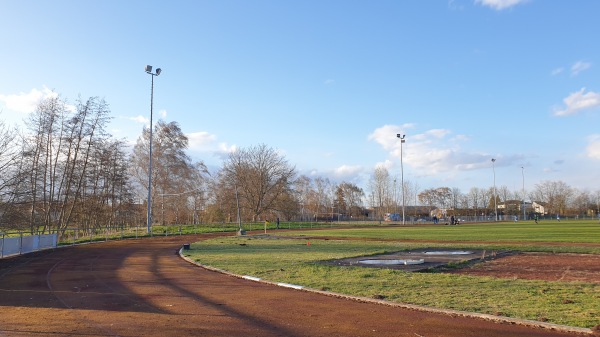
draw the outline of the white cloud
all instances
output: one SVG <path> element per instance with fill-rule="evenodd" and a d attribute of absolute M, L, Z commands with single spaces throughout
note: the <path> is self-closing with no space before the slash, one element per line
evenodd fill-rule
<path fill-rule="evenodd" d="M 564 71 L 564 68 L 563 67 L 559 67 L 559 68 L 554 69 L 551 71 L 551 75 L 554 76 L 556 76 L 560 74 Z"/>
<path fill-rule="evenodd" d="M 195 132 L 186 134 L 188 138 L 189 143 L 188 144 L 190 149 L 195 150 L 200 150 L 205 149 L 213 145 L 216 139 L 216 136 L 207 132 Z"/>
<path fill-rule="evenodd" d="M 463 10 L 464 8 L 464 6 L 462 4 L 456 3 L 456 0 L 448 0 L 448 7 L 453 10 Z"/>
<path fill-rule="evenodd" d="M 586 148 L 586 156 L 589 158 L 600 160 L 600 134 L 596 134 L 588 137 L 588 144 Z"/>
<path fill-rule="evenodd" d="M 588 69 L 591 67 L 591 63 L 587 62 L 579 61 L 577 62 L 571 66 L 571 75 L 574 76 L 578 75 L 579 73 Z"/>
<path fill-rule="evenodd" d="M 143 124 L 147 126 L 149 126 L 150 122 L 149 118 L 145 116 L 141 115 L 137 115 L 139 116 L 129 117 L 121 117 L 119 118 L 124 118 L 139 124 Z M 166 110 L 162 110 L 158 112 L 159 117 L 160 117 L 164 119 L 167 115 L 167 114 Z"/>
<path fill-rule="evenodd" d="M 434 129 L 426 131 L 425 136 L 428 137 L 430 136 L 438 139 L 443 138 L 450 133 L 450 131 L 445 129 Z"/>
<path fill-rule="evenodd" d="M 226 143 L 220 143 L 218 146 L 219 150 L 223 152 L 230 153 L 237 151 L 238 147 L 237 145 L 229 145 Z"/>
<path fill-rule="evenodd" d="M 139 115 L 138 116 L 132 117 L 128 117 L 126 118 L 137 123 L 149 125 L 149 119 L 146 118 L 146 117 Z"/>
<path fill-rule="evenodd" d="M 571 94 L 567 97 L 563 99 L 565 105 L 565 109 L 556 109 L 554 113 L 555 116 L 565 116 L 575 114 L 581 110 L 589 109 L 594 108 L 600 106 L 600 93 L 590 91 L 585 94 L 585 88 L 583 88 L 579 91 Z"/>
<path fill-rule="evenodd" d="M 235 145 L 230 145 L 224 142 L 218 143 L 217 140 L 217 136 L 208 132 L 202 131 L 198 132 L 187 133 L 189 150 L 195 154 L 204 158 L 208 155 L 217 158 L 221 161 L 226 160 L 229 156 L 230 153 L 234 152 L 239 148 Z"/>
<path fill-rule="evenodd" d="M 218 143 L 215 148 L 214 148 L 208 152 L 212 152 L 212 155 L 218 158 L 222 161 L 226 160 L 229 157 L 230 153 L 237 151 L 240 148 L 236 145 L 230 145 L 226 143 Z"/>
<path fill-rule="evenodd" d="M 342 178 L 345 177 L 351 177 L 357 175 L 363 171 L 363 170 L 362 166 L 358 165 L 351 166 L 349 165 L 343 165 L 335 169 L 335 176 Z"/>
<path fill-rule="evenodd" d="M 382 127 L 376 129 L 368 136 L 368 140 L 373 140 L 383 146 L 384 149 L 389 150 L 400 144 L 396 134 L 406 134 L 406 130 L 414 127 L 414 125 L 409 123 L 401 126 L 393 125 L 385 125 Z"/>
<path fill-rule="evenodd" d="M 388 159 L 383 162 L 379 162 L 375 164 L 374 168 L 382 167 L 388 170 L 391 170 L 395 165 L 396 164 L 392 161 Z"/>
<path fill-rule="evenodd" d="M 384 150 L 388 151 L 391 158 L 376 165 L 390 169 L 399 166 L 401 154 L 404 168 L 410 168 L 417 176 L 433 176 L 444 173 L 453 176 L 460 172 L 490 167 L 490 154 L 466 152 L 459 146 L 470 139 L 465 135 L 454 135 L 449 129 L 432 129 L 419 133 L 406 135 L 406 142 L 401 145 L 395 135 L 400 130 L 406 129 L 406 127 L 386 125 L 376 130 L 368 137 L 382 146 Z M 514 158 L 507 158 L 504 162 L 514 161 Z M 413 128 L 412 124 L 408 125 Z"/>
<path fill-rule="evenodd" d="M 58 96 L 58 94 L 44 86 L 42 90 L 33 89 L 28 93 L 11 94 L 7 95 L 0 94 L 0 101 L 4 103 L 7 109 L 17 112 L 22 113 L 29 113 L 34 111 L 37 105 L 40 101 L 44 99 Z"/>
<path fill-rule="evenodd" d="M 526 2 L 529 0 L 475 0 L 475 3 L 480 4 L 484 6 L 486 6 L 496 10 L 503 10 Z"/>

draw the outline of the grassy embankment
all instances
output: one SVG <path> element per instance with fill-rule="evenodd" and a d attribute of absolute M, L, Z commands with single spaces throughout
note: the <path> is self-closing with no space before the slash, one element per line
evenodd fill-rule
<path fill-rule="evenodd" d="M 437 226 L 349 229 L 281 232 L 271 231 L 269 236 L 225 237 L 194 243 L 188 255 L 202 263 L 243 275 L 249 275 L 272 281 L 296 284 L 311 288 L 373 298 L 384 298 L 389 301 L 536 320 L 581 327 L 593 327 L 600 324 L 600 285 L 580 282 L 554 282 L 467 276 L 432 272 L 428 273 L 413 273 L 394 270 L 353 267 L 338 267 L 320 264 L 319 261 L 377 254 L 427 247 L 500 250 L 504 249 L 528 251 L 563 252 L 600 254 L 600 224 L 591 221 L 551 222 L 536 223 L 512 223 L 475 224 L 455 226 Z M 284 235 L 294 236 L 288 239 Z"/>

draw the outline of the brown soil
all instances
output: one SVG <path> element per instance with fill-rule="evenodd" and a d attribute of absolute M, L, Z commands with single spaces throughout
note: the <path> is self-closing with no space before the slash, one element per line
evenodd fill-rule
<path fill-rule="evenodd" d="M 451 273 L 485 276 L 490 276 L 502 278 L 534 279 L 552 281 L 576 281 L 592 283 L 600 283 L 600 255 L 584 254 L 563 254 L 541 253 L 521 253 L 521 254 L 509 256 L 476 264 L 470 268 L 466 268 L 453 271 Z"/>
<path fill-rule="evenodd" d="M 83 245 L 0 260 L 0 336 L 245 336 L 425 336 L 489 336 L 574 336 L 578 333 L 557 329 L 551 329 L 451 314 L 437 313 L 353 300 L 270 285 L 229 276 L 204 269 L 183 261 L 176 253 L 183 243 L 200 240 L 209 236 L 177 236 L 137 240 L 130 240 Z M 545 258 L 546 265 L 556 265 L 552 255 Z"/>

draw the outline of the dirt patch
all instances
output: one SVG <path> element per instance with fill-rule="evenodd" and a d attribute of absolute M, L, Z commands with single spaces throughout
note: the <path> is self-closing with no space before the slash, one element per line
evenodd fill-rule
<path fill-rule="evenodd" d="M 466 268 L 449 271 L 449 273 L 482 276 L 489 276 L 501 278 L 509 278 L 539 280 L 575 282 L 600 283 L 600 255 L 586 254 L 576 254 L 562 253 L 558 254 L 548 253 L 522 253 L 478 263 Z"/>
<path fill-rule="evenodd" d="M 510 253 L 483 261 L 477 261 L 473 260 L 462 268 L 452 268 L 445 271 L 449 273 L 479 276 L 487 276 L 501 278 L 575 282 L 600 283 L 600 255 L 596 254 L 550 253 L 534 252 L 536 253 Z M 537 245 L 563 247 L 600 247 L 599 243 L 535 242 L 495 241 L 494 244 L 529 245 Z M 396 239 L 384 240 L 377 239 L 326 237 L 314 236 L 316 237 L 302 237 L 306 239 L 323 239 L 377 241 L 401 241 Z M 408 240 L 414 243 L 447 243 L 443 241 L 428 240 Z M 478 241 L 461 241 L 462 243 L 485 244 L 490 242 Z M 440 268 L 440 264 L 436 266 L 427 266 Z"/>

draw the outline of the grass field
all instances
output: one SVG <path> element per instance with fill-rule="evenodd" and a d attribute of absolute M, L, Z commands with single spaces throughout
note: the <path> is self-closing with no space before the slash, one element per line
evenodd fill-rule
<path fill-rule="evenodd" d="M 509 222 L 474 224 L 463 224 L 456 226 L 448 226 L 442 225 L 434 226 L 430 225 L 405 227 L 365 228 L 357 228 L 342 230 L 296 231 L 287 235 L 326 236 L 332 236 L 336 237 L 405 240 L 439 240 L 457 242 L 465 241 L 502 242 L 544 242 L 549 243 L 553 242 L 570 243 L 600 243 L 600 224 L 596 221 L 540 221 L 537 225 L 532 221 L 524 222 Z"/>
<path fill-rule="evenodd" d="M 239 237 L 225 237 L 194 243 L 186 254 L 198 262 L 243 275 L 249 275 L 272 281 L 296 284 L 311 288 L 373 298 L 383 298 L 390 301 L 543 321 L 579 327 L 593 327 L 600 324 L 600 285 L 580 282 L 555 282 L 468 276 L 439 273 L 413 273 L 395 270 L 352 267 L 338 267 L 320 264 L 319 261 L 385 253 L 418 248 L 431 247 L 483 249 L 499 249 L 571 252 L 600 254 L 600 233 L 600 225 L 594 221 L 552 222 L 542 223 L 502 223 L 449 226 L 435 226 L 323 230 L 313 231 L 272 231 L 267 235 Z M 364 238 L 369 240 L 335 240 L 335 238 Z M 573 244 L 556 246 L 556 242 L 569 242 Z"/>

